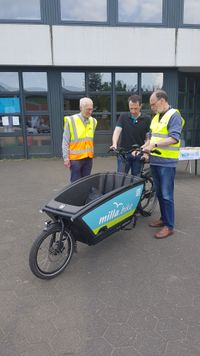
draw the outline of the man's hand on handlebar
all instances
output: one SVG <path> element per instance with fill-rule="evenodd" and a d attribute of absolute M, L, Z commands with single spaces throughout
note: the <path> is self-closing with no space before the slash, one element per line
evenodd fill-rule
<path fill-rule="evenodd" d="M 109 150 L 116 150 L 117 149 L 117 145 L 114 145 L 114 144 L 110 146 Z"/>
<path fill-rule="evenodd" d="M 155 144 L 154 143 L 150 143 L 150 144 L 146 146 L 143 148 L 144 152 L 148 153 L 149 155 L 150 153 L 151 152 L 155 149 Z"/>
<path fill-rule="evenodd" d="M 141 155 L 141 160 L 145 162 L 149 162 L 149 154 L 148 154 L 145 152 L 144 151 L 142 157 Z"/>

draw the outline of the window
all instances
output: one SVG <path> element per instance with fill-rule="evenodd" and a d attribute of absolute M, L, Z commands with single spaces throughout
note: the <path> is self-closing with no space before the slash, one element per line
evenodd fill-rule
<path fill-rule="evenodd" d="M 24 72 L 23 75 L 23 87 L 25 91 L 32 92 L 47 92 L 47 76 L 46 72 Z"/>
<path fill-rule="evenodd" d="M 141 92 L 142 96 L 143 110 L 147 110 L 148 111 L 150 109 L 149 104 L 149 98 L 152 92 L 158 89 L 162 89 L 163 85 L 163 73 L 142 73 L 141 76 Z"/>
<path fill-rule="evenodd" d="M 62 72 L 61 75 L 62 88 L 64 96 L 64 111 L 65 115 L 71 115 L 75 113 L 79 112 L 79 103 L 81 98 L 85 96 L 86 96 L 85 91 L 85 72 Z"/>
<path fill-rule="evenodd" d="M 19 113 L 20 111 L 20 106 L 19 97 L 0 97 L 0 113 L 8 114 L 15 113 Z"/>
<path fill-rule="evenodd" d="M 88 75 L 88 90 L 89 96 L 93 100 L 94 106 L 94 117 L 98 120 L 97 131 L 107 130 L 111 130 L 111 93 L 112 89 L 111 80 L 111 73 L 107 73 L 91 72 Z"/>
<path fill-rule="evenodd" d="M 5 134 L 19 132 L 20 129 L 21 131 L 21 125 L 20 108 L 20 104 L 19 97 L 0 97 L 0 133 L 7 133 Z"/>
<path fill-rule="evenodd" d="M 162 0 L 118 0 L 118 22 L 137 23 L 162 23 Z"/>
<path fill-rule="evenodd" d="M 92 101 L 93 99 L 94 107 L 94 116 L 98 121 L 97 130 L 110 130 L 111 128 L 111 97 L 108 95 L 100 95 L 96 96 L 91 96 Z"/>
<path fill-rule="evenodd" d="M 116 106 L 117 112 L 119 115 L 119 113 L 128 111 L 128 99 L 130 95 L 117 95 L 116 98 Z"/>
<path fill-rule="evenodd" d="M 126 112 L 128 109 L 128 98 L 130 95 L 137 94 L 138 92 L 138 73 L 132 73 L 128 72 L 126 73 L 116 73 L 115 76 L 115 80 L 116 100 L 116 109 L 118 117 L 121 112 Z"/>
<path fill-rule="evenodd" d="M 72 114 L 73 110 L 74 112 L 74 113 L 79 111 L 79 106 L 80 100 L 83 96 L 84 95 L 79 96 L 81 95 L 72 94 L 74 95 L 70 95 L 64 96 L 64 110 L 66 113 L 67 114 Z"/>
<path fill-rule="evenodd" d="M 37 95 L 31 94 L 33 95 L 26 95 L 25 98 L 25 110 L 28 111 L 46 111 L 48 110 L 47 95 Z"/>
<path fill-rule="evenodd" d="M 0 72 L 0 92 L 12 92 L 19 91 L 19 84 L 18 73 L 14 72 Z"/>
<path fill-rule="evenodd" d="M 110 91 L 111 89 L 111 73 L 89 73 L 89 90 L 92 91 Z"/>
<path fill-rule="evenodd" d="M 71 72 L 67 73 L 61 73 L 62 87 L 64 92 L 84 92 L 85 90 L 85 73 L 81 72 Z"/>
<path fill-rule="evenodd" d="M 7 114 L 5 115 L 0 115 L 0 133 L 17 133 L 20 131 L 21 133 L 21 118 L 20 116 L 15 114 L 16 115 Z"/>
<path fill-rule="evenodd" d="M 47 73 L 45 72 L 23 72 L 22 75 L 23 80 L 25 111 L 25 125 L 27 136 L 26 138 L 27 140 L 28 151 L 30 155 L 47 154 L 51 152 L 51 129 L 49 113 L 48 101 L 48 97 L 47 90 L 48 92 Z"/>
<path fill-rule="evenodd" d="M 141 88 L 142 92 L 151 92 L 158 89 L 162 89 L 163 85 L 163 73 L 142 73 L 141 78 Z"/>
<path fill-rule="evenodd" d="M 90 21 L 101 22 L 107 22 L 107 0 L 73 0 L 61 0 L 61 20 L 66 21 L 77 21 L 81 22 L 86 21 L 92 22 Z"/>
<path fill-rule="evenodd" d="M 137 93 L 138 89 L 138 77 L 137 73 L 116 73 L 115 78 L 115 90 L 118 92 L 126 92 Z"/>
<path fill-rule="evenodd" d="M 184 24 L 200 24 L 200 4 L 199 0 L 184 0 L 184 21 L 183 19 Z"/>
<path fill-rule="evenodd" d="M 0 10 L 1 8 L 0 15 L 0 19 L 3 20 L 39 20 L 41 19 L 40 8 L 40 0 L 14 0 L 16 1 L 10 0 L 0 0 Z"/>

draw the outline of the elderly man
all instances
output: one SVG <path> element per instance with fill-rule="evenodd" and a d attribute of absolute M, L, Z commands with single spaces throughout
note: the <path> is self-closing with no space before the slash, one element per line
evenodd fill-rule
<path fill-rule="evenodd" d="M 151 222 L 149 225 L 156 228 L 156 227 L 161 228 L 154 236 L 158 239 L 165 238 L 173 234 L 174 224 L 174 182 L 177 162 L 179 157 L 181 133 L 184 121 L 177 109 L 171 108 L 168 102 L 168 97 L 166 92 L 162 90 L 156 90 L 150 97 L 150 105 L 152 110 L 155 114 L 150 126 L 151 132 L 151 138 L 143 146 L 144 150 L 150 153 L 150 165 L 154 183 L 159 203 L 161 216 L 159 220 Z M 152 150 L 156 148 L 160 151 L 160 155 Z"/>
<path fill-rule="evenodd" d="M 85 97 L 80 100 L 80 113 L 70 116 L 64 116 L 64 129 L 62 145 L 64 164 L 65 167 L 70 169 L 71 173 L 71 183 L 83 177 L 90 175 L 92 169 L 92 165 L 94 153 L 94 135 L 97 123 L 97 120 L 91 116 L 93 109 L 93 101 L 89 98 Z"/>

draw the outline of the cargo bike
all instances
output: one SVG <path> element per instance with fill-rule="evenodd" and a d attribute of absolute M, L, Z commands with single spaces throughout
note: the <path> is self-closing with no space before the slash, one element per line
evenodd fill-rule
<path fill-rule="evenodd" d="M 144 189 L 144 179 L 142 178 L 115 172 L 107 172 L 103 173 L 98 173 L 82 178 L 68 186 L 55 197 L 48 202 L 41 210 L 47 214 L 50 219 L 46 223 L 43 231 L 34 242 L 30 251 L 29 259 L 29 263 L 31 270 L 36 277 L 43 279 L 50 279 L 60 274 L 66 267 L 69 263 L 76 248 L 76 242 L 79 241 L 88 245 L 95 245 L 115 232 L 121 229 L 125 229 L 127 225 L 134 226 L 136 222 L 136 214 Z"/>

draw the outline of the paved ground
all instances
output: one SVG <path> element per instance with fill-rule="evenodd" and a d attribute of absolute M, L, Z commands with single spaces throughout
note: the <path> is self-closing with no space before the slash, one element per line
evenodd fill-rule
<path fill-rule="evenodd" d="M 0 223 L 1 229 L 0 268 L 0 356 L 151 356 L 200 356 L 200 350 L 200 177 L 185 171 L 186 162 L 182 162 L 178 169 L 176 184 L 176 231 L 174 236 L 159 241 L 153 238 L 153 229 L 148 227 L 149 218 L 139 218 L 135 230 L 117 233 L 92 248 L 79 243 L 79 254 L 74 255 L 68 268 L 58 277 L 50 281 L 39 280 L 29 271 L 28 258 L 31 245 L 42 228 L 45 217 L 39 213 L 40 206 L 51 198 L 52 194 L 64 187 L 66 175 L 61 159 L 43 159 L 39 160 L 0 161 L 1 203 Z M 95 158 L 94 171 L 114 170 L 116 164 L 112 158 Z"/>

